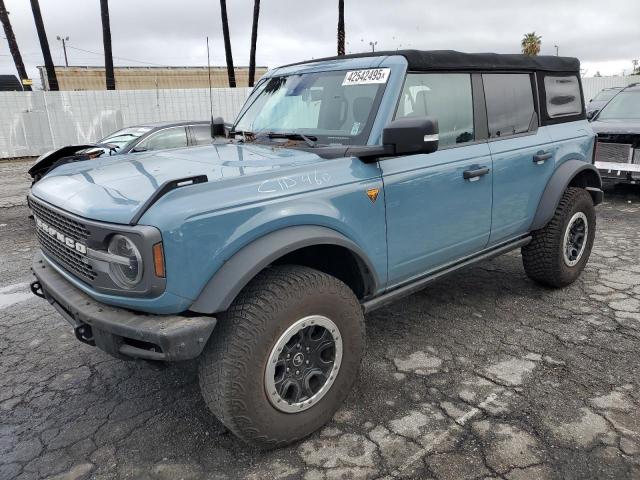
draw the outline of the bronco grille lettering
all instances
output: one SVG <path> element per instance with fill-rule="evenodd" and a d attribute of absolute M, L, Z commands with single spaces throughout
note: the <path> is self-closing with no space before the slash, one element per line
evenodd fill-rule
<path fill-rule="evenodd" d="M 66 236 L 55 228 L 49 225 L 40 219 L 35 216 L 36 223 L 36 227 L 40 230 L 46 233 L 66 247 L 76 251 L 77 252 L 86 255 L 87 251 L 87 247 L 82 243 L 75 240 L 74 238 Z"/>

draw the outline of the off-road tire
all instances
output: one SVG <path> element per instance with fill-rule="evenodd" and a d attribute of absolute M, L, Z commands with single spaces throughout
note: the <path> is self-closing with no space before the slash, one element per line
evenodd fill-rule
<path fill-rule="evenodd" d="M 335 277 L 307 267 L 287 265 L 271 267 L 260 273 L 241 293 L 228 310 L 219 316 L 217 325 L 200 359 L 199 370 L 199 381 L 203 397 L 210 410 L 229 430 L 246 442 L 263 449 L 280 447 L 305 437 L 330 420 L 350 391 L 357 377 L 365 345 L 364 317 L 358 300 L 349 287 Z M 273 407 L 265 393 L 265 370 L 269 355 L 278 338 L 296 321 L 309 315 L 324 315 L 335 323 L 341 335 L 343 350 L 341 364 L 334 382 L 318 403 L 301 412 L 285 413 Z"/>
<path fill-rule="evenodd" d="M 564 193 L 550 222 L 543 228 L 533 232 L 531 242 L 522 248 L 522 259 L 527 276 L 537 282 L 547 286 L 558 288 L 566 286 L 572 283 L 579 277 L 589 258 L 595 237 L 596 223 L 596 217 L 594 205 L 591 196 L 586 190 L 581 188 L 569 187 Z M 588 228 L 585 249 L 579 261 L 573 266 L 569 266 L 564 262 L 563 239 L 570 220 L 577 212 L 581 212 L 586 216 Z"/>

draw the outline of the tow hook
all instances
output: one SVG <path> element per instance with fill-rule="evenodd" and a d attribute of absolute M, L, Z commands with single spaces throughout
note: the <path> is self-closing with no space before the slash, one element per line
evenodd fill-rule
<path fill-rule="evenodd" d="M 32 293 L 38 297 L 43 298 L 44 300 L 45 296 L 42 287 L 39 281 L 33 281 L 30 285 L 30 289 Z"/>
<path fill-rule="evenodd" d="M 81 324 L 74 328 L 74 332 L 78 340 L 89 345 L 93 346 L 97 345 L 95 343 L 91 326 L 86 324 Z"/>

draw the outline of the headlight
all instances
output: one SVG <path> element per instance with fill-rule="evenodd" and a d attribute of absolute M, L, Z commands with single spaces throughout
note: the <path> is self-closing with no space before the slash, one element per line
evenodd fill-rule
<path fill-rule="evenodd" d="M 132 241 L 126 237 L 118 234 L 113 236 L 108 247 L 108 252 L 121 258 L 110 263 L 110 275 L 116 284 L 125 289 L 131 289 L 141 282 L 143 271 L 143 264 L 141 255 L 138 249 Z"/>

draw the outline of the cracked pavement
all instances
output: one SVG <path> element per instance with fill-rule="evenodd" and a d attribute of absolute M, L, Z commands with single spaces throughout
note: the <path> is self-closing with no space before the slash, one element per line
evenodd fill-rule
<path fill-rule="evenodd" d="M 526 279 L 518 252 L 488 261 L 431 285 L 426 290 L 367 316 L 367 352 L 356 387 L 330 423 L 304 441 L 276 451 L 260 452 L 247 448 L 210 415 L 198 391 L 196 361 L 162 367 L 113 359 L 101 351 L 78 342 L 68 324 L 45 302 L 28 293 L 30 259 L 37 248 L 23 195 L 29 183 L 25 175 L 28 162 L 3 162 L 0 190 L 0 411 L 0 479 L 80 478 L 217 479 L 292 479 L 323 480 L 343 478 L 498 479 L 640 479 L 640 188 L 632 187 L 608 193 L 598 212 L 598 230 L 591 260 L 578 282 L 560 291 L 543 288 Z"/>

